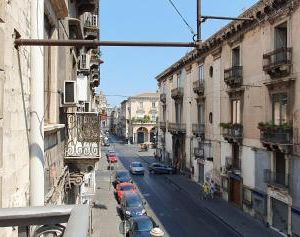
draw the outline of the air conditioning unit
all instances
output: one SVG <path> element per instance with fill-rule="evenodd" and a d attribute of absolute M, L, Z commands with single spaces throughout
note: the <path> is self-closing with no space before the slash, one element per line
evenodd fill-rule
<path fill-rule="evenodd" d="M 90 55 L 85 53 L 83 54 L 81 54 L 80 57 L 80 68 L 78 69 L 83 70 L 89 70 L 90 68 L 89 69 L 90 63 Z"/>
<path fill-rule="evenodd" d="M 64 104 L 76 104 L 77 102 L 77 93 L 76 81 L 64 81 Z"/>

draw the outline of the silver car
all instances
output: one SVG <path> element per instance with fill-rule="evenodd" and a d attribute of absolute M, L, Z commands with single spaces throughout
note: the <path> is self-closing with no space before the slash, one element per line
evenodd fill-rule
<path fill-rule="evenodd" d="M 131 162 L 130 167 L 130 172 L 133 174 L 139 174 L 144 175 L 144 172 L 145 170 L 141 162 L 137 162 L 137 161 L 135 162 Z"/>

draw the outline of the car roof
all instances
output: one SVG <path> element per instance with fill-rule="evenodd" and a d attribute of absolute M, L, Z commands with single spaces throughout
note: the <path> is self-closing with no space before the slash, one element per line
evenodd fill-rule
<path fill-rule="evenodd" d="M 124 194 L 124 198 L 128 199 L 137 197 L 141 199 L 140 195 L 136 193 L 132 192 L 125 192 Z"/>

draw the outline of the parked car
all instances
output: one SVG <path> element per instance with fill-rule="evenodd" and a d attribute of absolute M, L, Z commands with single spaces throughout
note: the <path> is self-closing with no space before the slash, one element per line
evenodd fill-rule
<path fill-rule="evenodd" d="M 177 171 L 174 168 L 160 163 L 152 163 L 149 167 L 149 172 L 155 174 L 153 173 L 158 174 L 173 174 Z"/>
<path fill-rule="evenodd" d="M 112 153 L 108 155 L 107 158 L 107 162 L 110 163 L 117 163 L 118 162 L 118 158 L 115 153 Z"/>
<path fill-rule="evenodd" d="M 136 216 L 138 217 L 133 217 L 129 219 L 129 220 L 125 222 L 126 226 L 126 236 L 131 237 L 150 237 L 150 232 L 152 229 L 153 228 L 158 227 L 158 226 L 151 217 L 147 216 Z M 125 234 L 125 230 L 124 225 L 125 224 L 121 223 L 121 230 L 122 234 Z"/>
<path fill-rule="evenodd" d="M 130 172 L 133 174 L 139 174 L 144 175 L 144 172 L 145 170 L 141 162 L 134 161 L 136 162 L 131 162 L 130 167 Z"/>
<path fill-rule="evenodd" d="M 134 192 L 136 193 L 137 191 L 136 186 L 132 183 L 125 182 L 123 183 L 119 183 L 116 187 L 115 194 L 116 192 L 116 197 L 119 203 L 121 201 L 123 196 L 125 192 Z"/>
<path fill-rule="evenodd" d="M 140 196 L 136 193 L 130 192 L 126 192 L 121 200 L 120 207 L 121 214 L 125 219 L 129 219 L 131 217 L 146 215 L 147 215 L 144 205 L 145 204 L 142 200 Z"/>
<path fill-rule="evenodd" d="M 117 171 L 115 175 L 114 187 L 115 185 L 115 188 L 117 184 L 127 182 L 131 182 L 132 184 L 132 179 L 128 171 L 126 170 L 120 170 L 122 171 Z"/>

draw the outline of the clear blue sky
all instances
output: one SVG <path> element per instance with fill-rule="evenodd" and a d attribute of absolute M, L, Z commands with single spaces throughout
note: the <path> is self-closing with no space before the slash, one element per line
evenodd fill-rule
<path fill-rule="evenodd" d="M 176 13 L 167 0 L 100 0 L 100 40 L 156 41 L 182 41 L 189 42 L 193 39 L 189 30 Z M 102 58 L 105 63 L 101 65 L 101 83 L 98 89 L 103 90 L 106 95 L 120 95 L 129 96 L 144 92 L 154 92 L 157 90 L 156 76 L 191 50 L 186 48 L 150 48 L 128 47 L 101 47 Z M 202 0 L 202 15 L 209 15 L 236 16 L 258 1 L 256 0 Z M 173 0 L 177 7 L 181 12 L 196 32 L 196 0 Z M 211 35 L 223 26 L 229 21 L 210 20 L 202 25 L 202 39 L 205 39 Z M 111 105 L 118 105 L 125 97 L 107 96 L 108 100 Z"/>

